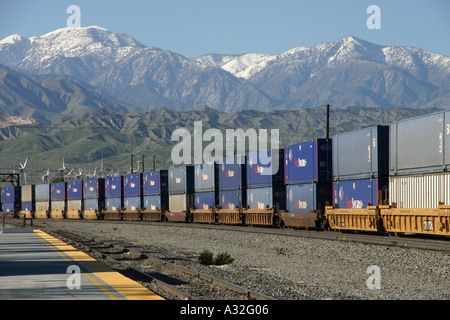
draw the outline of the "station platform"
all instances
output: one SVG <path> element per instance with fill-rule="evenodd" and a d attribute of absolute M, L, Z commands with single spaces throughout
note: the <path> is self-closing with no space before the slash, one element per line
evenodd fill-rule
<path fill-rule="evenodd" d="M 150 300 L 163 300 L 165 299 L 136 282 L 115 271 L 105 264 L 42 231 L 28 228 L 22 229 L 3 229 L 0 235 L 0 300 Z"/>

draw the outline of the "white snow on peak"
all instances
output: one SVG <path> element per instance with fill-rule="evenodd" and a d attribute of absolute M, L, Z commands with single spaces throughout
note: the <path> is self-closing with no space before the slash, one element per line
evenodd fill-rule
<path fill-rule="evenodd" d="M 28 42 L 28 40 L 27 38 L 23 36 L 18 34 L 13 34 L 15 35 L 11 35 L 1 40 L 0 41 L 0 45 L 3 44 L 13 44 L 25 42 Z"/>

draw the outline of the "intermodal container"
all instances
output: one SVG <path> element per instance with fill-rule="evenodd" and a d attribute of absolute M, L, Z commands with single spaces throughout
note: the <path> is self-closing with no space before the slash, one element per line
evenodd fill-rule
<path fill-rule="evenodd" d="M 332 205 L 332 188 L 330 183 L 307 183 L 305 184 L 295 184 L 286 186 L 286 208 L 288 212 L 299 213 L 306 213 L 314 211 L 318 211 L 325 212 L 325 204 Z"/>
<path fill-rule="evenodd" d="M 284 184 L 284 148 L 279 150 L 268 150 L 268 152 L 262 152 L 250 153 L 247 155 L 246 164 L 247 188 L 256 188 L 276 186 L 280 186 Z"/>
<path fill-rule="evenodd" d="M 247 189 L 247 207 L 251 209 L 259 209 L 272 208 L 278 204 L 280 210 L 284 210 L 286 207 L 286 189 L 281 187 L 267 187 L 265 188 L 259 188 Z"/>
<path fill-rule="evenodd" d="M 51 202 L 49 201 L 36 201 L 35 206 L 36 210 L 39 211 L 50 211 L 51 207 Z"/>
<path fill-rule="evenodd" d="M 332 180 L 332 172 L 331 168 L 332 162 L 332 139 L 318 139 L 309 141 L 292 145 L 286 146 L 285 151 L 285 184 L 293 184 L 317 182 L 328 182 Z"/>
<path fill-rule="evenodd" d="M 389 197 L 390 205 L 394 205 L 394 202 L 398 208 L 437 208 L 440 203 L 447 205 L 450 205 L 450 173 L 447 172 L 443 173 L 439 173 L 421 174 L 401 176 L 391 176 L 389 179 Z"/>
<path fill-rule="evenodd" d="M 101 198 L 99 199 L 84 199 L 83 204 L 84 211 L 85 210 L 95 210 L 99 211 L 99 210 L 104 208 L 105 206 L 105 200 Z"/>
<path fill-rule="evenodd" d="M 35 200 L 35 187 L 36 186 L 32 185 L 21 186 L 21 202 L 34 202 Z"/>
<path fill-rule="evenodd" d="M 83 201 L 82 199 L 78 199 L 76 200 L 68 200 L 67 203 L 67 210 L 78 210 L 82 211 L 83 209 Z"/>
<path fill-rule="evenodd" d="M 194 166 L 190 165 L 186 166 L 182 166 L 173 168 L 170 168 L 168 173 L 169 175 L 168 182 L 169 180 L 169 194 L 180 194 L 193 193 L 195 188 L 194 181 Z"/>
<path fill-rule="evenodd" d="M 134 173 L 136 174 L 131 174 L 123 176 L 124 197 L 139 197 L 141 196 L 142 184 L 142 174 L 140 173 Z"/>
<path fill-rule="evenodd" d="M 67 199 L 70 200 L 82 200 L 83 198 L 83 182 L 82 180 L 78 180 L 76 181 L 71 181 L 67 182 Z"/>
<path fill-rule="evenodd" d="M 13 212 L 17 210 L 18 212 L 20 209 L 20 204 L 16 203 L 13 203 L 6 202 L 2 203 L 2 212 Z"/>
<path fill-rule="evenodd" d="M 340 208 L 367 208 L 368 205 L 378 205 L 387 199 L 388 193 L 389 183 L 387 178 L 376 178 L 372 179 L 364 179 L 333 182 L 333 203 Z"/>
<path fill-rule="evenodd" d="M 58 183 L 51 183 L 51 200 L 54 201 L 63 201 L 67 199 L 66 197 L 67 195 L 67 189 L 66 182 L 62 182 Z M 59 210 L 61 209 L 57 209 L 55 210 Z"/>
<path fill-rule="evenodd" d="M 100 199 L 105 197 L 105 179 L 101 178 L 97 178 L 99 179 L 92 179 L 84 180 L 83 187 L 83 198 L 86 199 Z"/>
<path fill-rule="evenodd" d="M 122 199 L 120 198 L 106 198 L 105 201 L 105 209 L 111 211 L 121 210 L 123 206 Z"/>
<path fill-rule="evenodd" d="M 182 211 L 188 212 L 195 204 L 194 198 L 194 194 L 193 193 L 189 193 L 187 194 L 169 194 L 169 211 L 172 212 L 184 212 Z"/>
<path fill-rule="evenodd" d="M 333 177 L 333 181 L 363 179 L 379 177 L 387 177 L 389 173 L 389 126 L 382 126 L 380 125 L 344 133 L 334 136 L 332 140 Z"/>
<path fill-rule="evenodd" d="M 109 177 L 105 178 L 105 197 L 108 198 L 120 198 L 123 196 L 122 187 L 122 176 L 116 176 L 114 177 Z"/>
<path fill-rule="evenodd" d="M 21 210 L 24 211 L 34 211 L 34 202 L 30 201 L 31 202 L 22 202 L 21 205 Z"/>
<path fill-rule="evenodd" d="M 218 188 L 218 163 L 203 163 L 201 164 L 196 164 L 194 170 L 195 174 L 194 179 L 195 188 L 195 192 L 203 192 L 216 191 Z"/>
<path fill-rule="evenodd" d="M 438 172 L 443 172 L 446 166 L 450 164 L 450 112 L 440 112 L 419 117 L 408 119 L 398 121 L 390 124 L 390 175 L 404 175 Z"/>
<path fill-rule="evenodd" d="M 8 186 L 6 187 L 1 187 L 1 202 L 4 203 L 20 203 L 21 201 L 21 187 Z"/>
<path fill-rule="evenodd" d="M 56 200 L 52 200 L 51 203 L 51 210 L 58 210 L 65 211 L 66 209 L 66 201 Z"/>
<path fill-rule="evenodd" d="M 246 175 L 246 157 L 236 157 L 234 158 L 224 159 L 223 163 L 219 164 L 219 173 L 218 177 L 219 183 L 219 190 L 223 191 L 226 190 L 230 190 L 245 189 L 247 180 Z"/>
<path fill-rule="evenodd" d="M 218 203 L 218 193 L 213 191 L 211 192 L 201 192 L 195 193 L 195 208 L 201 210 L 203 210 L 214 209 Z"/>
<path fill-rule="evenodd" d="M 223 190 L 219 191 L 219 203 L 221 208 L 224 209 L 231 209 L 246 208 L 247 206 L 247 202 L 246 189 L 237 189 L 235 190 Z"/>
<path fill-rule="evenodd" d="M 154 170 L 156 171 L 151 171 L 143 173 L 143 192 L 144 196 L 159 195 L 164 194 L 168 194 L 168 170 Z"/>
<path fill-rule="evenodd" d="M 125 210 L 139 210 L 142 208 L 141 197 L 125 197 L 124 200 L 124 206 Z"/>
<path fill-rule="evenodd" d="M 50 184 L 38 184 L 40 185 L 35 185 L 35 201 L 38 202 L 46 202 L 50 201 Z"/>
<path fill-rule="evenodd" d="M 164 194 L 160 195 L 156 195 L 144 196 L 144 208 L 147 210 L 156 210 L 163 209 L 163 208 L 167 210 L 169 207 L 169 198 L 168 194 Z"/>

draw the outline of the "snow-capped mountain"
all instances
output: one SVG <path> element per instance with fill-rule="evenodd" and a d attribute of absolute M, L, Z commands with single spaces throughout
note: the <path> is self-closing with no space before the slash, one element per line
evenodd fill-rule
<path fill-rule="evenodd" d="M 336 107 L 351 105 L 390 107 L 430 107 L 447 108 L 450 94 L 450 57 L 416 48 L 381 46 L 349 36 L 332 43 L 321 43 L 312 47 L 297 47 L 278 55 L 268 55 L 252 53 L 233 55 L 210 54 L 191 59 L 170 51 L 146 46 L 125 34 L 95 26 L 75 29 L 59 29 L 42 36 L 28 39 L 19 35 L 12 35 L 0 41 L 0 64 L 36 80 L 45 77 L 67 77 L 86 84 L 117 99 L 142 110 L 149 110 L 162 107 L 184 110 L 198 104 L 206 104 L 212 108 L 227 112 L 250 109 L 265 111 L 276 109 L 296 109 L 323 105 L 328 103 Z"/>

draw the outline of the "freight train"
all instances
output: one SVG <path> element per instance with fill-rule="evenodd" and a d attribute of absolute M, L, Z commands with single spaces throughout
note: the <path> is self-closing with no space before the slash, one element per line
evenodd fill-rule
<path fill-rule="evenodd" d="M 54 183 L 1 188 L 1 204 L 4 215 L 42 219 L 92 219 L 183 222 L 192 223 L 235 224 L 294 227 L 386 233 L 408 233 L 450 236 L 450 110 L 362 129 L 335 135 L 329 139 L 317 139 L 286 146 L 273 152 L 272 163 L 264 164 L 258 152 L 226 160 L 221 163 L 207 163 L 174 167 L 167 170 L 157 170 L 120 176 Z M 279 168 L 271 173 L 272 167 Z"/>

